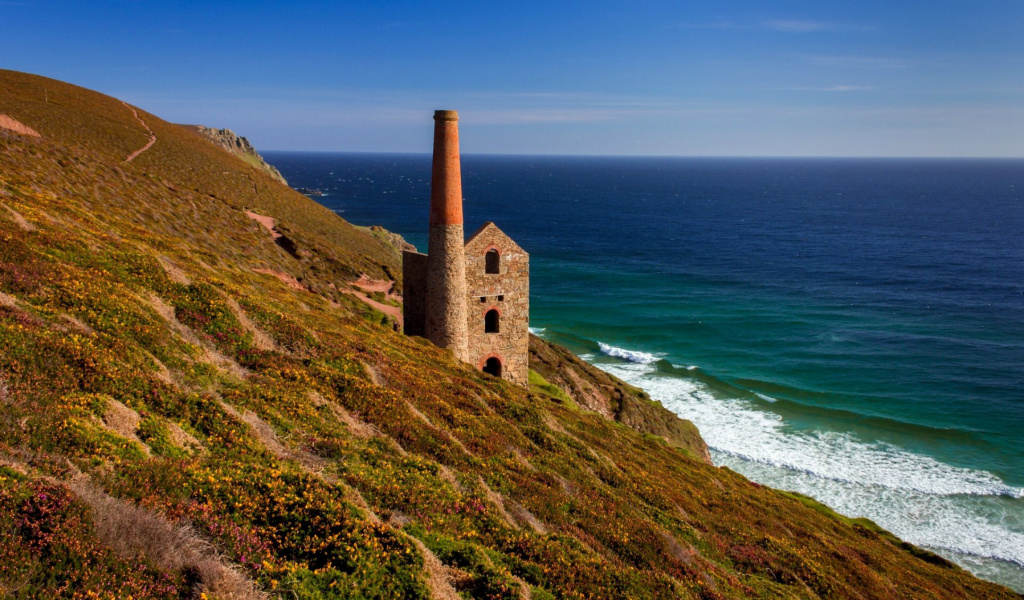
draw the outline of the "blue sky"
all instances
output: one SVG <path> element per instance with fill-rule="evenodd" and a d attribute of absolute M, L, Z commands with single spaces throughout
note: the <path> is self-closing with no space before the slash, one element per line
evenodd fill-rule
<path fill-rule="evenodd" d="M 47 75 L 117 96 L 171 121 L 229 127 L 250 138 L 260 150 L 308 150 L 429 152 L 433 109 L 459 109 L 464 153 L 801 156 L 1024 156 L 1024 0 L 968 0 L 823 2 L 791 1 L 475 2 L 197 2 L 0 0 L 0 67 Z"/>

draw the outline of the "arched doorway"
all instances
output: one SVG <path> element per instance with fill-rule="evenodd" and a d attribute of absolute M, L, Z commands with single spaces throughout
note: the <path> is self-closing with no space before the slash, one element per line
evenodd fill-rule
<path fill-rule="evenodd" d="M 500 359 L 496 357 L 491 357 L 486 360 L 482 369 L 484 372 L 499 378 L 502 376 L 502 365 Z"/>

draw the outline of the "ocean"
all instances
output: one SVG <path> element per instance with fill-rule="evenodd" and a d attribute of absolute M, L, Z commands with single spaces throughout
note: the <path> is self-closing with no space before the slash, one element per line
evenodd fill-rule
<path fill-rule="evenodd" d="M 810 495 L 848 516 L 865 516 L 904 539 L 948 558 L 977 574 L 1024 593 L 1024 160 L 651 158 L 464 156 L 462 165 L 467 235 L 486 220 L 494 221 L 531 254 L 531 330 L 650 393 L 672 411 L 694 422 L 711 448 L 713 460 L 765 485 Z M 292 185 L 325 191 L 317 200 L 357 225 L 381 224 L 425 251 L 429 202 L 430 155 L 265 153 Z"/>

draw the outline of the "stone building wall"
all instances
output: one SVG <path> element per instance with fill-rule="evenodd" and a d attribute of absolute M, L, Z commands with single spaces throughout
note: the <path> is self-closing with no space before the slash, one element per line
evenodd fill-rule
<path fill-rule="evenodd" d="M 435 224 L 430 227 L 429 252 L 427 257 L 425 337 L 439 347 L 450 349 L 458 360 L 471 362 L 468 354 L 465 266 L 463 225 Z"/>
<path fill-rule="evenodd" d="M 499 358 L 502 366 L 502 378 L 524 386 L 528 386 L 529 316 L 529 255 L 494 224 L 488 222 L 465 243 L 468 340 L 468 362 L 481 369 L 489 357 Z M 486 333 L 485 328 L 485 316 L 491 309 L 499 312 L 498 333 Z M 486 273 L 486 256 L 489 249 L 498 250 L 498 274 Z"/>
<path fill-rule="evenodd" d="M 403 251 L 403 317 L 405 334 L 411 336 L 426 336 L 426 299 L 427 254 L 410 251 Z"/>

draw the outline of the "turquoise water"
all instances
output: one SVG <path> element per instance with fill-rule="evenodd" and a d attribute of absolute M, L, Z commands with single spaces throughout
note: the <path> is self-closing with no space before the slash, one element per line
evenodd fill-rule
<path fill-rule="evenodd" d="M 463 166 L 467 230 L 492 219 L 531 253 L 532 328 L 646 391 L 683 417 L 695 422 L 712 449 L 713 460 L 768 485 L 809 494 L 850 516 L 867 516 L 907 540 L 947 556 L 979 574 L 1024 592 L 1024 259 L 1024 161 L 559 158 L 553 157 L 464 157 Z M 269 158 L 293 184 L 327 191 L 321 202 L 358 224 L 383 224 L 424 248 L 429 191 L 429 156 L 272 154 Z"/>

